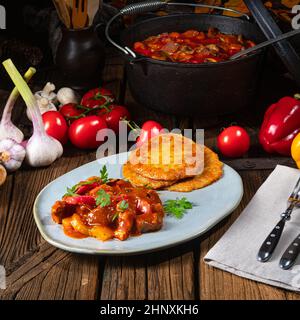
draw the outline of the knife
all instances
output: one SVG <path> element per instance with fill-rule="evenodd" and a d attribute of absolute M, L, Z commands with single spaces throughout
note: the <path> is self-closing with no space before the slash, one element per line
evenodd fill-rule
<path fill-rule="evenodd" d="M 281 219 L 262 244 L 260 248 L 257 256 L 257 260 L 261 262 L 267 262 L 271 257 L 280 239 L 286 223 L 290 218 L 293 210 L 299 202 L 300 190 L 300 178 L 299 178 L 294 188 L 292 193 L 288 199 L 288 207 L 285 212 L 281 213 Z"/>
<path fill-rule="evenodd" d="M 291 243 L 282 256 L 279 264 L 282 269 L 287 270 L 291 268 L 294 264 L 296 260 L 300 253 L 300 234 L 299 234 L 292 243 Z"/>

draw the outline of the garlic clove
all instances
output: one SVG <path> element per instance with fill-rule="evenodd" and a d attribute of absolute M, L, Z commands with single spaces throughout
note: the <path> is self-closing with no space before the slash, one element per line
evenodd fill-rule
<path fill-rule="evenodd" d="M 65 87 L 62 87 L 57 93 L 57 99 L 61 105 L 64 105 L 70 103 L 74 103 L 78 104 L 80 99 L 78 95 L 73 89 Z"/>
<path fill-rule="evenodd" d="M 5 170 L 4 166 L 0 165 L 0 186 L 3 185 L 6 179 L 7 175 L 6 168 Z"/>
<path fill-rule="evenodd" d="M 20 143 L 23 141 L 24 137 L 24 135 L 22 131 L 14 125 L 13 124 L 11 121 L 10 123 L 6 123 L 1 125 L 0 128 L 0 140 L 8 139 L 12 139 L 19 143 Z"/>

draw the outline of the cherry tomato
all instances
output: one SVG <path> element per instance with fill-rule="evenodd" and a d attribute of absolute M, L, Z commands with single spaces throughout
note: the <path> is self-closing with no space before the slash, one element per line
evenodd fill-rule
<path fill-rule="evenodd" d="M 250 138 L 246 130 L 241 127 L 237 126 L 232 126 L 227 128 L 218 136 L 217 143 L 218 148 L 223 155 L 227 157 L 240 157 L 244 155 L 249 149 L 250 145 Z"/>
<path fill-rule="evenodd" d="M 68 140 L 68 126 L 66 121 L 64 117 L 57 111 L 48 111 L 42 115 L 42 117 L 46 133 L 50 136 L 56 139 L 62 143 L 62 144 L 66 144 Z"/>
<path fill-rule="evenodd" d="M 103 117 L 106 122 L 108 127 L 114 131 L 116 133 L 120 132 L 119 131 L 119 122 L 123 119 L 130 120 L 130 114 L 128 110 L 123 106 L 115 105 L 111 105 L 111 111 L 105 114 Z"/>
<path fill-rule="evenodd" d="M 69 137 L 73 145 L 79 148 L 84 149 L 94 149 L 101 145 L 104 141 L 97 141 L 96 138 L 98 131 L 102 129 L 107 129 L 107 125 L 104 119 L 100 117 L 96 116 L 86 116 L 88 117 L 81 118 L 74 121 L 71 125 L 69 129 Z"/>
<path fill-rule="evenodd" d="M 77 117 L 81 116 L 84 111 L 84 110 L 74 103 L 69 103 L 67 104 L 62 106 L 59 111 L 64 117 L 67 121 L 73 122 L 75 119 L 76 121 L 75 117 Z"/>
<path fill-rule="evenodd" d="M 141 128 L 141 133 L 137 140 L 136 144 L 139 146 L 146 142 L 149 139 L 160 134 L 161 130 L 163 129 L 162 125 L 155 121 L 149 120 L 144 123 Z"/>
<path fill-rule="evenodd" d="M 112 102 L 114 99 L 114 97 L 111 91 L 107 89 L 103 88 L 96 88 L 88 91 L 83 97 L 80 104 L 89 108 L 94 108 L 100 106 L 104 104 L 108 101 Z"/>

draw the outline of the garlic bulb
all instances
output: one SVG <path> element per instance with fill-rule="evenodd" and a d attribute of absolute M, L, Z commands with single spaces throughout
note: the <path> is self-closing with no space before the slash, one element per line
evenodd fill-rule
<path fill-rule="evenodd" d="M 57 99 L 61 105 L 64 105 L 70 103 L 74 103 L 78 104 L 79 102 L 79 97 L 77 93 L 72 89 L 71 88 L 63 87 L 57 93 Z"/>
<path fill-rule="evenodd" d="M 7 175 L 7 173 L 5 169 L 1 164 L 0 166 L 0 186 L 3 185 L 6 179 Z"/>
<path fill-rule="evenodd" d="M 36 99 L 41 115 L 49 111 L 57 111 L 55 105 L 46 98 L 39 98 L 41 99 Z M 28 107 L 26 111 L 28 119 L 32 121 L 32 118 L 30 110 L 29 111 Z"/>
<path fill-rule="evenodd" d="M 11 139 L 5 139 L 0 141 L 0 162 L 6 169 L 8 171 L 12 172 L 17 170 L 20 168 L 25 157 L 26 152 L 24 147 L 15 141 Z"/>
<path fill-rule="evenodd" d="M 53 138 L 43 133 L 42 134 L 35 132 L 28 142 L 26 146 L 26 161 L 30 166 L 34 167 L 38 167 L 47 166 L 53 163 L 57 159 L 61 157 L 63 153 L 63 148 L 60 142 Z"/>

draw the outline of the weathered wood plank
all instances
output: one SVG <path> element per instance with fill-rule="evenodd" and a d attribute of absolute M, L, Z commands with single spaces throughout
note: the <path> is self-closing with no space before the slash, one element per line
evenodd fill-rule
<path fill-rule="evenodd" d="M 192 242 L 178 247 L 151 254 L 148 256 L 147 261 L 148 299 L 153 300 L 153 299 L 164 300 L 168 299 L 175 300 L 191 300 L 195 299 L 195 285 L 194 258 Z"/>
<path fill-rule="evenodd" d="M 111 257 L 106 259 L 106 263 L 104 269 L 102 286 L 101 295 L 101 299 L 108 300 L 143 300 L 147 298 L 146 271 L 145 259 L 140 256 L 136 257 L 132 256 L 130 257 Z"/>

